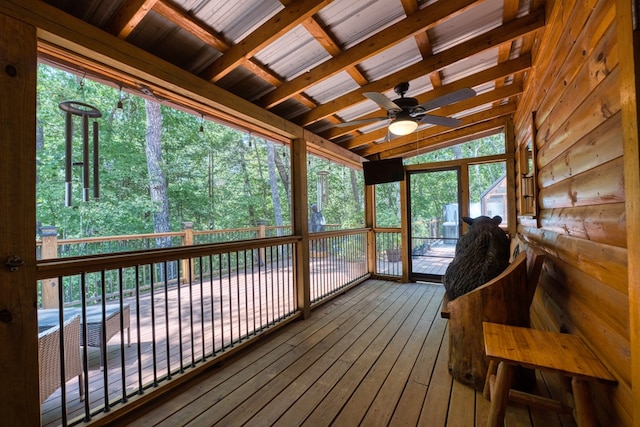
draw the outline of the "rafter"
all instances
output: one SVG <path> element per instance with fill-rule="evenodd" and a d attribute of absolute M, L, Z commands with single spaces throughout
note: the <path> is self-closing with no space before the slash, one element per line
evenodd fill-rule
<path fill-rule="evenodd" d="M 342 53 L 342 50 L 337 42 L 324 26 L 315 17 L 311 17 L 303 22 L 303 25 L 306 29 L 330 55 L 334 57 Z M 358 69 L 355 65 L 346 69 L 347 73 L 353 78 L 355 82 L 361 85 L 367 84 L 368 80 Z"/>
<path fill-rule="evenodd" d="M 250 58 L 263 48 L 314 14 L 334 0 L 299 0 L 291 4 L 266 21 L 239 43 L 233 46 L 221 57 L 217 59 L 199 75 L 203 78 L 214 82 L 219 80 L 239 65 L 246 59 Z"/>
<path fill-rule="evenodd" d="M 479 0 L 449 0 L 445 2 L 437 2 L 415 13 L 359 43 L 330 60 L 325 62 L 267 94 L 257 103 L 266 108 L 271 108 L 312 86 L 333 76 L 349 67 L 353 66 L 395 45 L 416 34 L 434 26 L 445 19 L 462 12 Z"/>
<path fill-rule="evenodd" d="M 231 44 L 215 31 L 195 18 L 183 9 L 169 1 L 165 0 L 159 0 L 154 6 L 153 10 L 162 16 L 193 35 L 222 53 L 226 52 L 231 48 Z M 280 77 L 266 67 L 254 58 L 247 58 L 240 64 L 256 75 L 274 86 L 278 87 L 283 83 Z M 302 93 L 295 98 L 299 102 L 309 108 L 313 108 L 318 105 Z"/>
<path fill-rule="evenodd" d="M 474 87 L 496 79 L 505 75 L 519 75 L 531 67 L 530 56 L 513 60 L 508 63 L 504 63 L 462 79 L 458 80 L 416 97 L 418 103 L 423 103 L 452 91 L 467 87 Z M 335 127 L 320 134 L 325 138 L 331 140 L 358 129 L 362 125 L 349 127 Z M 518 63 L 527 64 L 523 59 L 529 58 L 528 65 L 519 67 L 513 72 L 513 66 L 507 68 L 507 65 L 517 65 Z M 380 116 L 380 110 L 358 118 L 365 119 Z M 483 94 L 471 99 L 473 100 L 484 99 L 487 94 Z M 508 86 L 518 87 L 522 87 L 522 82 L 520 81 Z M 498 96 L 497 100 L 502 99 Z"/>
<path fill-rule="evenodd" d="M 105 26 L 106 31 L 122 39 L 126 39 L 135 28 L 154 6 L 158 0 L 126 0 L 114 14 Z"/>
<path fill-rule="evenodd" d="M 219 51 L 223 52 L 229 49 L 230 45 L 223 37 L 205 24 L 195 18 L 182 8 L 166 0 L 158 0 L 152 9 L 157 13 L 164 17 L 201 40 L 205 43 Z"/>
<path fill-rule="evenodd" d="M 508 22 L 516 18 L 517 16 L 520 0 L 504 0 L 503 11 L 503 24 Z M 498 63 L 506 61 L 510 58 L 513 48 L 515 42 L 509 42 L 511 43 L 506 43 L 500 46 L 498 52 Z M 497 86 L 501 86 L 505 84 L 505 79 L 501 78 L 496 80 L 495 85 Z"/>
<path fill-rule="evenodd" d="M 362 96 L 363 91 L 384 91 L 392 87 L 400 81 L 409 81 L 435 69 L 444 67 L 470 55 L 476 54 L 522 36 L 541 27 L 544 21 L 543 11 L 536 14 L 529 15 L 511 22 L 504 26 L 497 28 L 464 43 L 453 47 L 429 58 L 418 64 L 413 65 L 399 72 L 379 80 L 358 90 L 323 105 L 294 119 L 295 122 L 304 126 L 352 105 L 365 101 Z"/>
<path fill-rule="evenodd" d="M 367 101 L 362 92 L 383 92 L 393 87 L 400 81 L 410 81 L 425 74 L 425 68 L 431 65 L 430 60 L 425 60 L 364 86 L 357 90 L 352 91 L 316 108 L 293 118 L 294 122 L 301 126 L 306 126 L 358 103 Z M 429 92 L 432 97 L 427 100 L 443 95 L 449 91 L 466 87 L 472 87 L 502 77 L 510 75 L 531 67 L 531 55 L 527 54 L 520 57 L 448 84 L 445 89 Z M 471 48 L 473 40 L 469 40 L 469 44 L 464 43 L 458 47 L 451 48 L 461 51 Z M 482 44 L 483 39 L 474 44 Z M 520 35 L 519 33 L 511 36 L 516 37 Z M 450 56 L 457 57 L 458 53 Z"/>

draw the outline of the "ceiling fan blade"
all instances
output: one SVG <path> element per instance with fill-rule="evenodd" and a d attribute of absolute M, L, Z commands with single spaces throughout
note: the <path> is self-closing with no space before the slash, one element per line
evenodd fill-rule
<path fill-rule="evenodd" d="M 376 92 L 364 92 L 364 96 L 374 101 L 381 107 L 388 111 L 402 111 L 402 108 L 400 107 L 388 98 L 380 93 Z"/>
<path fill-rule="evenodd" d="M 420 120 L 421 123 L 425 123 L 444 126 L 451 127 L 455 127 L 461 124 L 461 120 L 455 118 L 447 117 L 425 114 Z"/>
<path fill-rule="evenodd" d="M 334 126 L 338 127 L 343 127 L 357 125 L 366 124 L 389 119 L 387 118 L 389 117 L 375 117 L 377 118 L 372 118 L 357 120 L 347 122 L 339 123 Z"/>
<path fill-rule="evenodd" d="M 466 99 L 470 98 L 476 95 L 475 89 L 467 88 L 464 88 L 451 92 L 436 98 L 414 107 L 414 110 L 421 110 L 425 112 Z"/>

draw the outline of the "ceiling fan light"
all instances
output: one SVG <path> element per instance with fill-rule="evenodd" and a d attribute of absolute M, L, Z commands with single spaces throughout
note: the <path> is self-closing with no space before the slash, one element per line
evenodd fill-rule
<path fill-rule="evenodd" d="M 400 136 L 407 135 L 411 133 L 417 129 L 418 123 L 414 120 L 409 119 L 397 118 L 389 125 L 389 131 L 396 135 Z"/>

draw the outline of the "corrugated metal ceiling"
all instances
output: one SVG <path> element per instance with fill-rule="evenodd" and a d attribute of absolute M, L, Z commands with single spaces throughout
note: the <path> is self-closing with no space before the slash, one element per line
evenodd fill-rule
<path fill-rule="evenodd" d="M 387 121 L 357 126 L 335 127 L 342 121 L 387 115 L 386 111 L 362 94 L 369 91 L 382 93 L 392 100 L 398 97 L 393 89 L 398 82 L 409 81 L 410 88 L 406 95 L 423 102 L 459 88 L 462 83 L 473 88 L 488 101 L 480 106 L 471 102 L 445 107 L 448 115 L 463 119 L 459 126 L 452 128 L 436 126 L 432 132 L 455 135 L 483 120 L 495 119 L 491 114 L 500 105 L 518 101 L 518 91 L 511 91 L 507 98 L 491 98 L 505 84 L 522 86 L 530 61 L 504 75 L 500 72 L 509 60 L 529 55 L 537 35 L 543 28 L 543 14 L 536 12 L 544 8 L 544 0 L 333 0 L 155 0 L 83 1 L 47 0 L 50 4 L 77 18 L 117 35 L 132 44 L 205 79 L 224 89 L 359 153 L 381 140 Z M 409 135 L 406 152 L 396 149 L 393 155 L 412 156 L 417 136 Z M 464 119 L 479 111 L 486 112 L 472 120 Z M 377 156 L 386 157 L 385 150 L 378 150 Z M 421 144 L 422 148 L 431 146 L 428 139 Z M 411 34 L 400 35 L 410 27 Z M 382 32 L 393 25 L 393 31 Z"/>

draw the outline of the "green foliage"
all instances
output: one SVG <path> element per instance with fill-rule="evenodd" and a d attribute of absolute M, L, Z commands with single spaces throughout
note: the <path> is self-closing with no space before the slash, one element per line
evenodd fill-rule
<path fill-rule="evenodd" d="M 156 208 L 150 200 L 145 148 L 146 118 L 144 98 L 41 64 L 39 68 L 38 86 L 37 215 L 39 225 L 56 225 L 62 238 L 153 233 L 153 214 Z M 276 186 L 279 197 L 284 225 L 290 224 L 290 189 L 286 187 L 278 173 L 276 182 L 270 182 L 267 159 L 267 144 L 274 144 L 276 153 L 290 181 L 290 155 L 287 147 L 187 113 L 162 104 L 162 168 L 166 178 L 171 230 L 180 230 L 182 221 L 192 221 L 195 230 L 252 227 L 263 221 L 268 225 L 276 225 L 275 208 L 270 185 Z M 98 119 L 100 130 L 100 198 L 82 202 L 81 167 L 73 167 L 73 207 L 64 207 L 65 113 L 57 106 L 64 100 L 80 101 L 94 106 L 102 112 L 102 118 Z M 362 173 L 354 174 L 357 195 L 353 192 L 350 169 L 310 155 L 309 166 L 309 201 L 316 201 L 316 175 L 319 170 L 328 170 L 328 199 L 322 210 L 328 223 L 339 223 L 343 228 L 360 227 L 364 225 Z M 74 117 L 73 162 L 81 162 L 81 117 Z M 123 105 L 122 111 L 116 108 L 120 98 Z"/>
<path fill-rule="evenodd" d="M 308 200 L 309 206 L 318 203 L 318 188 L 319 172 L 328 172 L 327 177 L 326 203 L 322 202 L 322 213 L 327 224 L 340 224 L 342 229 L 359 228 L 364 226 L 364 179 L 361 171 L 355 171 L 345 166 L 308 154 L 307 170 Z M 355 195 L 352 187 L 356 187 Z M 355 185 L 351 184 L 353 178 Z"/>

